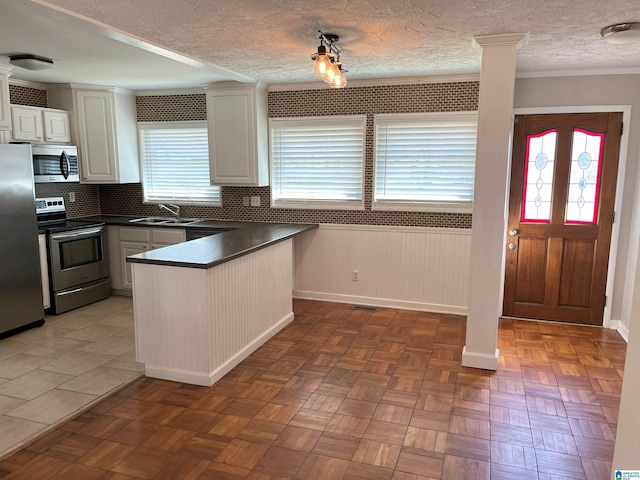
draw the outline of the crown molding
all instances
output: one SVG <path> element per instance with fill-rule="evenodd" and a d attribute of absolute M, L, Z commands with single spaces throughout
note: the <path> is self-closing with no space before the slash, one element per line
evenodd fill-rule
<path fill-rule="evenodd" d="M 10 77 L 9 80 L 9 84 L 12 85 L 42 90 L 47 90 L 49 85 L 47 84 L 18 79 Z"/>
<path fill-rule="evenodd" d="M 136 96 L 142 97 L 147 96 L 157 96 L 180 95 L 205 94 L 205 89 L 202 87 L 194 87 L 192 88 L 168 89 L 146 90 L 139 90 L 134 92 Z"/>
<path fill-rule="evenodd" d="M 367 79 L 348 79 L 348 85 L 344 88 L 382 86 L 426 84 L 447 83 L 458 83 L 479 81 L 479 74 L 469 74 L 467 75 L 430 76 L 420 77 L 407 77 L 389 78 Z M 319 80 L 314 82 L 272 84 L 268 86 L 268 91 L 316 90 L 331 89 L 331 87 Z"/>
<path fill-rule="evenodd" d="M 557 77 L 593 76 L 620 75 L 635 75 L 640 74 L 640 67 L 626 67 L 622 68 L 612 68 L 608 69 L 596 68 L 592 69 L 570 70 L 546 71 L 516 72 L 516 78 L 534 78 Z"/>
<path fill-rule="evenodd" d="M 100 85 L 88 84 L 62 83 L 53 83 L 51 84 L 46 84 L 46 88 L 49 90 L 63 89 L 84 90 L 95 90 L 108 91 L 116 93 L 120 93 L 130 95 L 136 95 L 136 91 L 120 87 L 104 86 Z"/>

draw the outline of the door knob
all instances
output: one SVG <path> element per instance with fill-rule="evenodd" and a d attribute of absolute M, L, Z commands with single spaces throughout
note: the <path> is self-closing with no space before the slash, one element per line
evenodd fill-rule
<path fill-rule="evenodd" d="M 508 248 L 511 250 L 515 250 L 517 247 L 515 243 L 509 243 Z"/>
<path fill-rule="evenodd" d="M 512 229 L 509 231 L 509 235 L 511 236 L 515 236 L 518 235 L 519 231 L 516 229 Z"/>

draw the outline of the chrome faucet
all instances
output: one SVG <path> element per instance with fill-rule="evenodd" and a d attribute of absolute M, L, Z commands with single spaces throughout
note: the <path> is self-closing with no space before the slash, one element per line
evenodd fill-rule
<path fill-rule="evenodd" d="M 170 204 L 168 206 L 163 204 L 159 204 L 158 206 L 160 210 L 166 210 L 176 217 L 176 219 L 180 220 L 180 208 L 178 205 Z"/>

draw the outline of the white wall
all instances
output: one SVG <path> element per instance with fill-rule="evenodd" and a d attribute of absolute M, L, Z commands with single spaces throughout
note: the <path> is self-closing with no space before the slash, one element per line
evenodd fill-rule
<path fill-rule="evenodd" d="M 298 298 L 329 300 L 338 302 L 459 314 L 466 314 L 471 231 L 467 229 L 446 229 L 415 227 L 401 227 L 322 224 L 320 228 L 297 237 L 295 243 L 295 283 L 294 296 Z M 358 270 L 358 281 L 352 281 L 352 270 Z"/>
<path fill-rule="evenodd" d="M 611 319 L 622 321 L 621 331 L 628 331 L 630 320 L 638 242 L 629 240 L 640 235 L 640 221 L 634 218 L 640 218 L 640 212 L 634 213 L 636 183 L 640 138 L 640 75 L 605 75 L 601 76 L 530 78 L 516 79 L 514 108 L 555 107 L 568 106 L 572 107 L 606 105 L 631 105 L 631 121 L 625 128 L 629 133 L 628 151 L 623 186 L 622 209 L 616 214 L 620 222 L 619 238 L 613 283 L 613 298 L 611 298 Z"/>

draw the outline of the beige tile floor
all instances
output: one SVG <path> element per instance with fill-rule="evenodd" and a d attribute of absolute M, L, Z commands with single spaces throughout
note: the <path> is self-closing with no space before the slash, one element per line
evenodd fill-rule
<path fill-rule="evenodd" d="M 115 296 L 105 300 L 56 316 L 47 316 L 44 326 L 26 331 L 0 341 L 0 458 L 18 448 L 49 429 L 108 395 L 113 391 L 142 375 L 144 367 L 135 361 L 132 298 Z"/>

